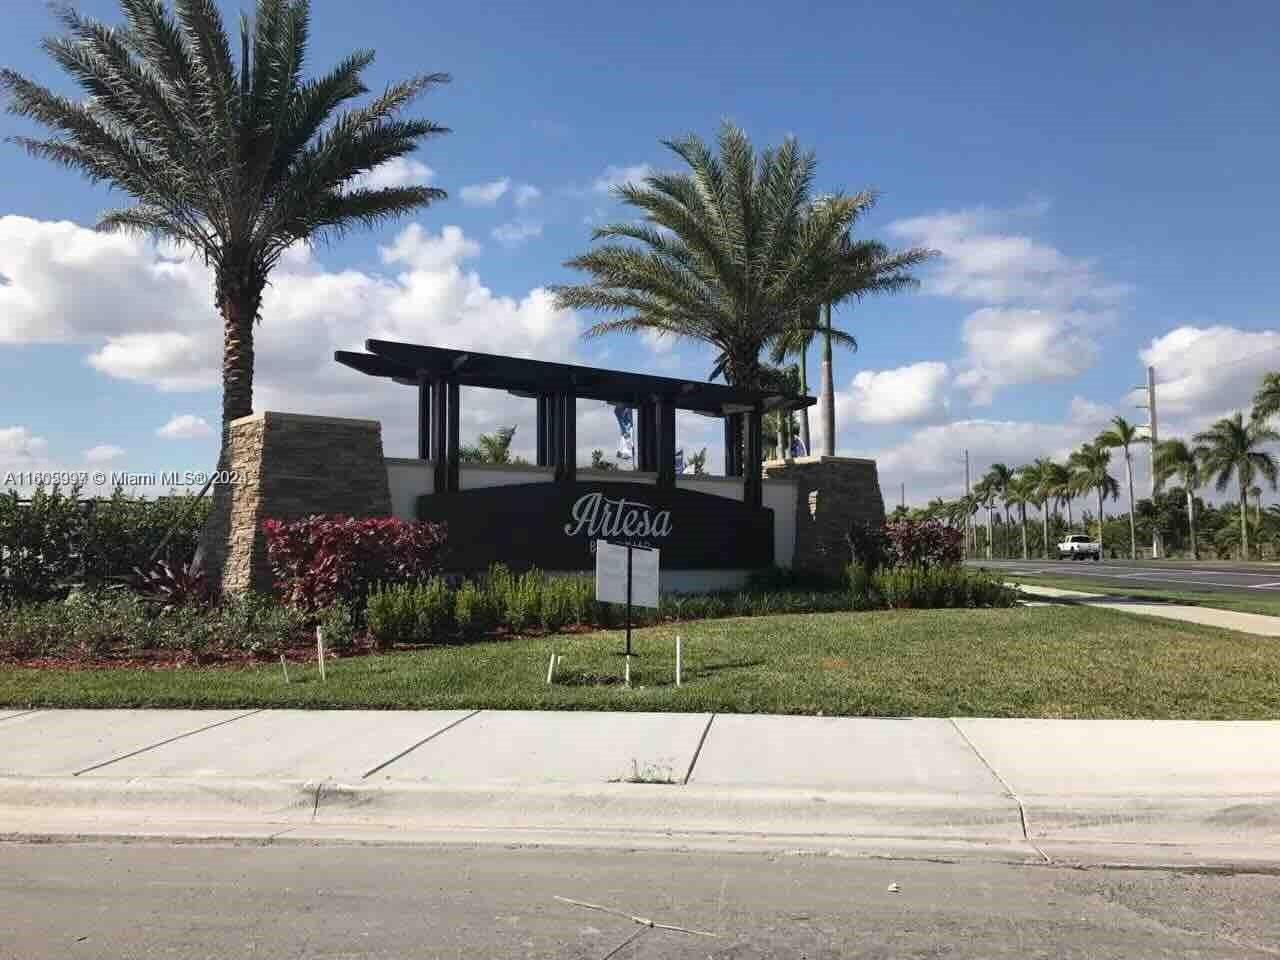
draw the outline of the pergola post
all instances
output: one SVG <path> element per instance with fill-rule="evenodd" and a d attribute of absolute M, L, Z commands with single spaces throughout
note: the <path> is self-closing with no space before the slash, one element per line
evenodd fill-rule
<path fill-rule="evenodd" d="M 743 417 L 742 413 L 731 413 L 724 416 L 724 470 L 726 477 L 742 476 Z"/>
<path fill-rule="evenodd" d="M 543 466 L 548 466 L 548 409 L 550 405 L 549 398 L 546 394 L 541 394 L 537 397 L 536 434 L 536 465 Z"/>
<path fill-rule="evenodd" d="M 456 376 L 450 376 L 447 380 L 448 397 L 447 402 L 448 409 L 447 438 L 447 462 L 446 491 L 457 492 L 460 488 L 459 468 L 460 464 L 460 388 Z"/>
<path fill-rule="evenodd" d="M 443 493 L 447 488 L 447 391 L 443 378 L 438 378 L 431 386 L 431 404 L 430 425 L 431 445 L 430 455 L 434 468 L 434 491 Z"/>
<path fill-rule="evenodd" d="M 656 460 L 657 476 L 657 486 L 670 488 L 675 486 L 675 444 L 676 430 L 674 406 L 669 398 L 660 397 L 655 401 L 657 454 Z"/>
<path fill-rule="evenodd" d="M 557 396 L 558 405 L 559 435 L 558 439 L 559 457 L 557 480 L 570 484 L 576 482 L 576 394 L 571 386 Z"/>
<path fill-rule="evenodd" d="M 418 383 L 418 459 L 428 461 L 431 457 L 431 407 L 433 400 L 431 384 L 424 376 L 420 376 Z"/>
<path fill-rule="evenodd" d="M 743 466 L 744 478 L 744 501 L 749 507 L 762 508 L 763 480 L 762 466 L 763 461 L 762 408 L 758 405 L 746 416 L 746 433 L 745 454 Z"/>

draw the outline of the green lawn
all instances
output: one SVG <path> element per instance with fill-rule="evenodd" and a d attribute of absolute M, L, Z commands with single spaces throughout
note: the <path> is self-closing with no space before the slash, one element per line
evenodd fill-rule
<path fill-rule="evenodd" d="M 623 664 L 618 631 L 459 646 L 347 659 L 328 665 L 328 681 L 321 684 L 314 665 L 290 667 L 292 683 L 285 685 L 279 665 L 165 670 L 58 670 L 0 669 L 0 705 L 83 707 L 284 707 L 615 709 L 867 715 L 1202 718 L 1280 718 L 1280 643 L 1234 633 L 1092 609 L 1066 606 L 1001 610 L 891 612 L 799 615 L 695 622 L 636 631 L 632 690 L 619 685 Z M 685 638 L 686 686 L 673 685 L 674 636 Z M 551 688 L 543 682 L 551 649 L 563 654 L 562 682 Z"/>
<path fill-rule="evenodd" d="M 1119 584 L 1113 579 L 1084 576 L 1066 576 L 1058 577 L 1042 575 L 1030 576 L 1006 570 L 998 571 L 1007 581 L 1129 598 L 1176 603 L 1243 612 L 1280 616 L 1280 592 L 1224 593 L 1196 589 L 1194 585 L 1180 585 L 1179 589 L 1137 588 Z"/>

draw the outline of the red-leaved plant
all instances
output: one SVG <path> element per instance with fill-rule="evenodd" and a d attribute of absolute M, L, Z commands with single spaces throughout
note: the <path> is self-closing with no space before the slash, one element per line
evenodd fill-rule
<path fill-rule="evenodd" d="M 896 567 L 908 567 L 927 568 L 932 566 L 958 564 L 963 556 L 961 531 L 934 520 L 901 520 L 884 524 L 884 532 L 888 540 L 890 565 Z"/>
<path fill-rule="evenodd" d="M 267 520 L 262 524 L 275 586 L 283 601 L 292 608 L 313 611 L 339 601 L 359 605 L 374 584 L 422 580 L 438 573 L 448 532 L 444 524 L 388 518 L 358 518 L 316 515 L 294 522 Z"/>

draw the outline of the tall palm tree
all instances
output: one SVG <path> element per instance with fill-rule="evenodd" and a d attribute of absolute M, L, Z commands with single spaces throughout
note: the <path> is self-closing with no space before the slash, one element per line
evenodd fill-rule
<path fill-rule="evenodd" d="M 1033 502 L 1036 495 L 1036 485 L 1033 477 L 1029 476 L 1024 472 L 1026 468 L 1020 468 L 1010 481 L 1006 493 L 1006 502 L 1018 508 L 1020 521 L 1021 537 L 1022 559 L 1025 560 L 1029 558 L 1026 521 L 1027 517 L 1027 504 Z"/>
<path fill-rule="evenodd" d="M 1255 527 L 1260 529 L 1262 518 L 1262 510 L 1261 499 L 1263 491 L 1262 487 L 1256 485 L 1251 487 L 1249 492 L 1254 498 L 1255 510 L 1254 514 L 1255 520 Z"/>
<path fill-rule="evenodd" d="M 986 475 L 973 487 L 972 494 L 977 505 L 986 510 L 987 524 L 986 553 L 988 561 L 993 559 L 993 520 L 992 516 L 997 492 L 992 483 L 990 475 Z"/>
<path fill-rule="evenodd" d="M 176 0 L 172 13 L 161 0 L 119 0 L 127 24 L 117 29 L 63 7 L 57 14 L 68 35 L 44 40 L 44 49 L 82 91 L 81 100 L 61 95 L 9 69 L 0 70 L 0 87 L 9 94 L 9 109 L 50 129 L 50 138 L 14 137 L 27 151 L 122 191 L 135 204 L 103 214 L 98 229 L 134 231 L 173 241 L 199 254 L 213 271 L 216 306 L 224 324 L 222 421 L 224 449 L 229 422 L 253 412 L 254 326 L 270 273 L 286 250 L 296 243 L 396 218 L 446 196 L 441 189 L 413 185 L 379 188 L 362 185 L 359 176 L 415 150 L 423 138 L 448 131 L 429 120 L 401 119 L 400 112 L 428 89 L 449 79 L 443 74 L 421 75 L 392 85 L 364 106 L 338 111 L 368 91 L 360 77 L 374 59 L 373 51 L 356 51 L 321 78 L 304 82 L 302 74 L 310 27 L 310 0 L 257 0 L 254 21 L 241 18 L 239 62 L 214 0 Z"/>
<path fill-rule="evenodd" d="M 511 446 L 516 430 L 516 426 L 500 427 L 493 434 L 482 434 L 478 436 L 476 445 L 472 447 L 463 447 L 460 451 L 460 459 L 465 462 L 473 462 L 495 464 L 512 464 Z"/>
<path fill-rule="evenodd" d="M 1242 560 L 1249 557 L 1248 525 L 1247 521 L 1248 489 L 1256 477 L 1260 476 L 1267 481 L 1273 491 L 1277 485 L 1277 463 L 1272 454 L 1262 449 L 1264 444 L 1280 440 L 1280 434 L 1267 426 L 1264 421 L 1255 418 L 1245 421 L 1242 413 L 1238 412 L 1232 416 L 1218 420 L 1206 430 L 1195 435 L 1194 441 L 1203 447 L 1202 462 L 1206 480 L 1212 478 L 1218 492 L 1226 492 L 1234 473 L 1238 484 Z"/>
<path fill-rule="evenodd" d="M 1070 455 L 1069 464 L 1072 471 L 1075 491 L 1095 491 L 1097 495 L 1098 511 L 1099 560 L 1103 554 L 1103 528 L 1104 498 L 1109 495 L 1113 501 L 1119 497 L 1119 483 L 1108 472 L 1111 456 L 1110 448 L 1104 444 L 1096 442 L 1085 444 Z"/>
<path fill-rule="evenodd" d="M 991 465 L 984 479 L 994 498 L 998 497 L 1003 503 L 1004 507 L 1005 529 L 1007 531 L 1011 522 L 1010 505 L 1008 498 L 1009 487 L 1014 478 L 1014 471 L 1004 463 L 996 463 Z M 1009 552 L 1009 546 L 1006 541 L 1005 548 Z"/>
<path fill-rule="evenodd" d="M 1265 374 L 1259 387 L 1253 398 L 1252 419 L 1267 421 L 1280 412 L 1280 372 L 1270 372 Z"/>
<path fill-rule="evenodd" d="M 1072 500 L 1074 495 L 1071 470 L 1065 465 L 1049 459 L 1045 468 L 1047 489 L 1058 505 L 1065 505 L 1067 512 L 1067 526 L 1068 532 L 1073 525 L 1072 510 Z"/>
<path fill-rule="evenodd" d="M 909 270 L 931 256 L 931 251 L 913 249 L 891 254 L 879 243 L 850 240 L 850 229 L 875 199 L 873 194 L 837 195 L 812 205 L 810 191 L 816 168 L 814 154 L 802 152 L 793 138 L 757 154 L 743 131 L 725 123 L 718 134 L 718 157 L 696 136 L 665 142 L 690 171 L 658 174 L 614 188 L 615 197 L 642 212 L 644 220 L 614 223 L 594 230 L 593 240 L 632 241 L 607 243 L 567 262 L 590 275 L 590 283 L 552 287 L 560 308 L 588 308 L 620 315 L 591 325 L 586 335 L 647 331 L 710 344 L 717 352 L 712 374 L 738 386 L 758 387 L 762 378 L 762 350 L 788 335 L 822 331 L 817 306 L 864 293 L 903 290 L 917 283 Z M 829 331 L 838 342 L 852 344 L 853 338 L 842 331 Z"/>
<path fill-rule="evenodd" d="M 1021 472 L 1033 489 L 1032 502 L 1040 509 L 1042 524 L 1043 553 L 1046 558 L 1049 553 L 1049 502 L 1055 494 L 1053 490 L 1053 461 L 1044 457 L 1036 459 L 1032 464 L 1022 467 Z"/>
<path fill-rule="evenodd" d="M 1136 560 L 1136 537 L 1135 504 L 1133 480 L 1132 445 L 1142 442 L 1146 442 L 1148 438 L 1141 435 L 1139 428 L 1118 414 L 1111 421 L 1112 427 L 1097 438 L 1097 442 L 1105 447 L 1122 448 L 1125 462 L 1129 509 L 1128 513 L 1131 541 L 1131 559 Z"/>
<path fill-rule="evenodd" d="M 1162 484 L 1175 477 L 1185 489 L 1187 502 L 1189 533 L 1189 543 L 1192 557 L 1198 560 L 1194 491 L 1203 484 L 1200 453 L 1181 439 L 1174 438 L 1157 443 L 1155 450 L 1154 467 L 1157 483 Z"/>

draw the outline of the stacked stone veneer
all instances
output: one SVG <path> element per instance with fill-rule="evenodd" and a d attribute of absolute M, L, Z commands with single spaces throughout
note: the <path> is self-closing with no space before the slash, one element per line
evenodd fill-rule
<path fill-rule="evenodd" d="M 211 584 L 225 592 L 266 591 L 272 587 L 261 524 L 264 519 L 296 520 L 314 514 L 340 514 L 359 517 L 391 515 L 391 501 L 379 422 L 266 412 L 236 420 L 230 425 L 229 452 L 224 468 L 234 476 L 235 483 L 215 486 L 211 516 L 201 543 L 202 563 Z"/>
<path fill-rule="evenodd" d="M 886 518 L 875 460 L 823 456 L 765 462 L 765 478 L 790 480 L 796 483 L 796 538 L 793 569 L 836 575 L 842 571 L 849 558 L 845 537 L 853 522 L 880 524 Z"/>

